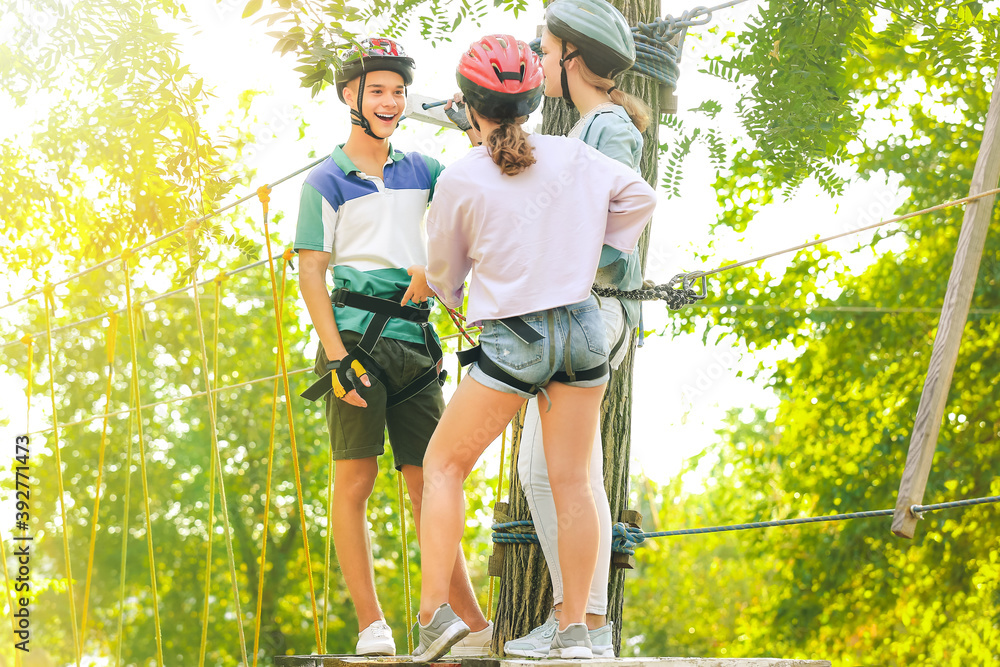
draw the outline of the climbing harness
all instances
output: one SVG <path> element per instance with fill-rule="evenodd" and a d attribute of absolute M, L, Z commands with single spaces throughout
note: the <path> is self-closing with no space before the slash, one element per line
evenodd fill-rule
<path fill-rule="evenodd" d="M 475 362 L 483 373 L 496 380 L 523 392 L 534 395 L 543 390 L 545 385 L 530 384 L 515 377 L 498 365 L 483 352 L 479 344 L 468 350 L 461 350 L 456 353 L 462 367 Z M 570 347 L 568 339 L 565 346 L 564 363 L 565 371 L 556 371 L 545 384 L 549 382 L 572 382 L 598 379 L 609 373 L 610 366 L 607 359 L 598 366 L 583 370 L 574 370 L 570 362 Z M 493 321 L 502 325 L 527 345 L 544 339 L 543 335 L 538 333 L 520 317 L 514 316 Z M 550 335 L 553 331 L 554 325 L 553 315 L 549 312 L 548 317 Z"/>
<path fill-rule="evenodd" d="M 411 398 L 435 381 L 443 385 L 447 376 L 447 371 L 438 371 L 438 365 L 444 355 L 428 320 L 430 309 L 402 305 L 396 301 L 350 291 L 346 288 L 338 288 L 331 297 L 333 307 L 350 307 L 374 313 L 360 341 L 350 354 L 331 368 L 316 382 L 299 395 L 303 398 L 313 401 L 318 400 L 333 390 L 339 399 L 349 391 L 348 386 L 356 386 L 348 373 L 348 368 L 352 369 L 358 378 L 368 372 L 385 385 L 387 377 L 383 368 L 373 357 L 374 349 L 391 318 L 400 318 L 420 325 L 423 334 L 426 351 L 433 364 L 414 380 L 398 391 L 387 396 L 386 407 L 393 407 Z"/>

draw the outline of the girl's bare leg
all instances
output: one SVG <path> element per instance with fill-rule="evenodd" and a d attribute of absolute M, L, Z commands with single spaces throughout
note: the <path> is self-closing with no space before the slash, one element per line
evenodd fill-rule
<path fill-rule="evenodd" d="M 569 624 L 585 622 L 587 602 L 598 556 L 599 523 L 590 481 L 590 457 L 600 418 L 600 407 L 605 385 L 591 388 L 572 387 L 559 383 L 551 383 L 546 387 L 552 405 L 542 394 L 538 397 L 542 426 L 545 457 L 559 524 L 558 550 L 563 582 L 563 603 L 559 621 L 560 629 L 565 629 Z"/>
<path fill-rule="evenodd" d="M 452 574 L 465 523 L 465 507 L 463 484 L 483 451 L 503 430 L 524 402 L 520 396 L 488 388 L 466 375 L 447 406 L 427 448 L 424 461 L 422 524 L 420 528 L 422 559 L 422 579 L 420 609 L 420 623 L 429 623 L 435 610 L 442 604 L 448 602 Z"/>

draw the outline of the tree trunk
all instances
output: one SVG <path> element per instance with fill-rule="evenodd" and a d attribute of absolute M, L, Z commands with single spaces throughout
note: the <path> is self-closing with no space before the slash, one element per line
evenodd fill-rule
<path fill-rule="evenodd" d="M 504 548 L 505 554 L 498 596 L 494 650 L 499 650 L 507 639 L 522 636 L 545 620 L 552 605 L 551 581 L 541 549 L 534 545 L 509 545 Z M 601 428 L 604 453 L 604 480 L 610 503 L 613 522 L 617 522 L 628 501 L 632 396 L 632 379 L 635 345 L 634 335 L 629 352 L 620 367 L 612 375 L 602 406 Z M 642 176 L 655 188 L 657 183 L 659 83 L 639 75 L 627 74 L 622 77 L 621 89 L 643 99 L 653 111 L 650 125 L 644 133 L 644 145 L 641 167 Z M 580 115 L 561 99 L 545 98 L 541 133 L 546 134 L 566 135 Z M 521 424 L 516 421 L 510 465 L 509 520 L 529 519 L 530 513 L 520 485 L 516 464 Z M 624 578 L 626 570 L 616 570 L 610 579 L 608 618 L 614 622 L 614 640 L 616 653 L 620 651 L 622 617 L 624 612 Z M 613 0 L 631 25 L 656 19 L 660 3 L 649 0 Z M 638 243 L 644 268 L 649 238 L 649 228 Z"/>

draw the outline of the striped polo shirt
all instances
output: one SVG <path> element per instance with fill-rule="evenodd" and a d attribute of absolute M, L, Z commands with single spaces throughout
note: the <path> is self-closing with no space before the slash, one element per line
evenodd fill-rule
<path fill-rule="evenodd" d="M 426 234 L 423 224 L 424 215 L 443 167 L 437 160 L 417 153 L 404 153 L 390 148 L 382 179 L 362 173 L 344 152 L 341 144 L 333 152 L 330 157 L 310 171 L 302 188 L 294 245 L 295 251 L 312 250 L 331 253 L 330 268 L 335 289 L 343 287 L 356 292 L 389 299 L 398 299 L 411 281 L 406 269 L 413 265 L 426 265 Z M 346 307 L 335 308 L 335 316 L 339 329 L 363 333 L 372 317 L 367 311 Z M 424 342 L 422 331 L 418 324 L 392 318 L 382 336 L 410 342 Z"/>

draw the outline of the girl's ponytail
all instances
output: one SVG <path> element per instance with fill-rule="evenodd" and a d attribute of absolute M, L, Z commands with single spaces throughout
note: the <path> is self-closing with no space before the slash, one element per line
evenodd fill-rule
<path fill-rule="evenodd" d="M 648 126 L 653 112 L 648 105 L 636 96 L 624 92 L 617 88 L 614 80 L 599 76 L 589 69 L 581 58 L 577 61 L 581 76 L 584 82 L 601 90 L 610 91 L 609 95 L 611 102 L 624 108 L 639 132 L 644 132 Z"/>
<path fill-rule="evenodd" d="M 485 144 L 493 160 L 501 169 L 504 174 L 511 176 L 515 175 L 523 171 L 536 162 L 531 145 L 528 141 L 528 134 L 522 129 L 521 124 L 526 121 L 528 117 L 524 116 L 516 119 L 498 119 L 499 126 L 490 133 L 485 140 Z"/>

